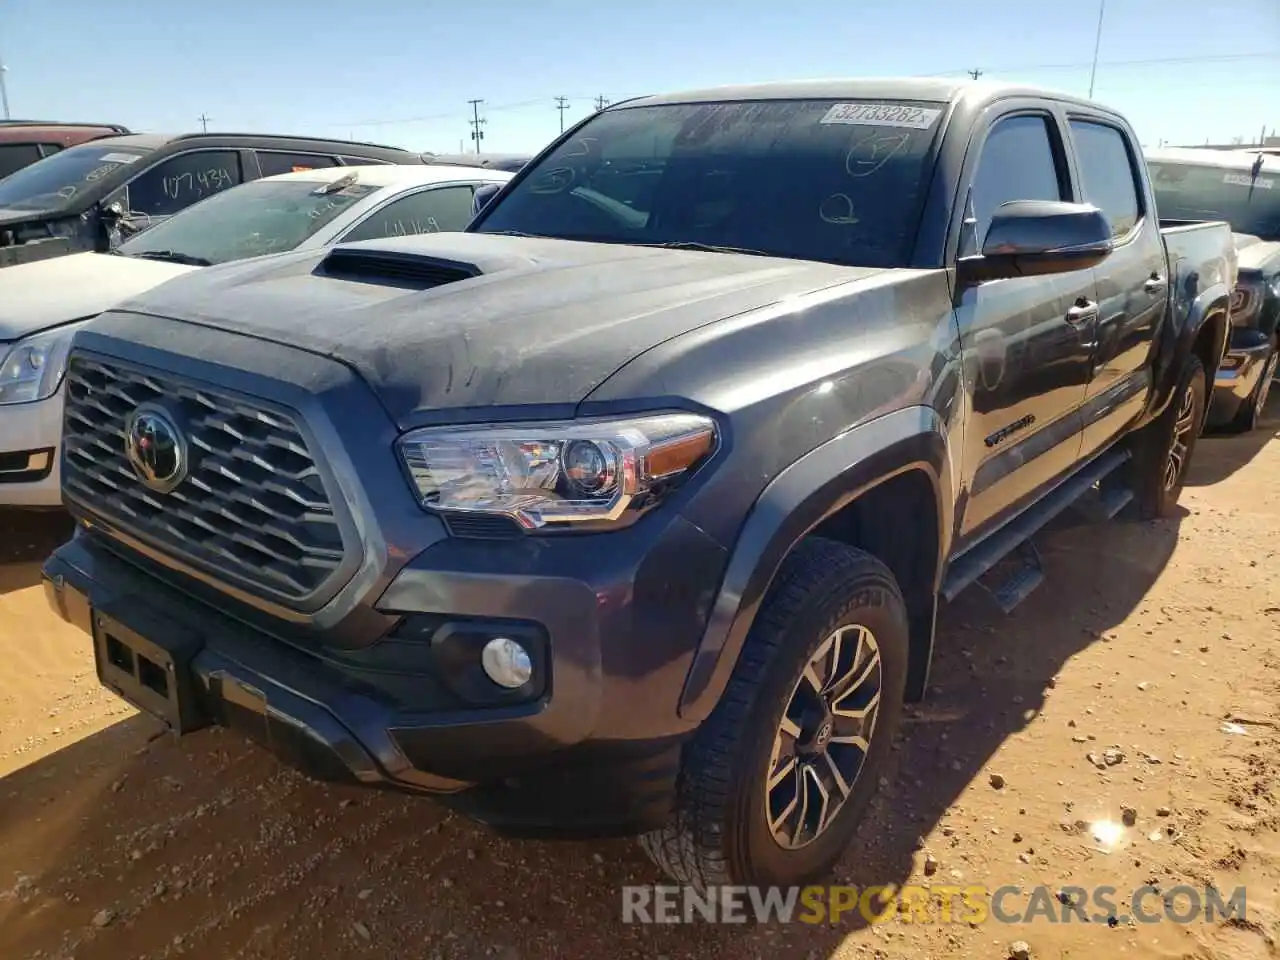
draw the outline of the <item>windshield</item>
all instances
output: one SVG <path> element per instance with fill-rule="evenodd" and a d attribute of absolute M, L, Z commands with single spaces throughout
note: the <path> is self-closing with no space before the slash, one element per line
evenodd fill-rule
<path fill-rule="evenodd" d="M 1255 179 L 1249 169 L 1216 167 L 1163 161 L 1149 161 L 1159 217 L 1169 220 L 1224 220 L 1230 223 L 1233 231 L 1257 236 L 1268 241 L 1280 240 L 1280 177 L 1272 170 L 1260 171 Z"/>
<path fill-rule="evenodd" d="M 139 148 L 86 144 L 60 151 L 14 173 L 0 181 L 0 209 L 33 210 L 55 210 L 71 202 L 79 194 L 90 190 L 122 167 L 135 163 L 151 151 Z"/>
<path fill-rule="evenodd" d="M 212 196 L 147 229 L 118 247 L 118 253 L 131 256 L 164 254 L 165 258 L 212 264 L 292 250 L 377 188 L 356 182 L 331 193 L 316 193 L 327 185 L 322 181 L 286 179 L 253 181 Z"/>
<path fill-rule="evenodd" d="M 507 232 L 601 242 L 731 247 L 783 257 L 872 266 L 905 264 L 912 246 L 926 177 L 925 159 L 939 123 L 942 105 L 925 103 L 840 103 L 829 99 L 657 105 L 604 111 L 553 151 L 502 197 L 473 229 L 482 233 Z"/>

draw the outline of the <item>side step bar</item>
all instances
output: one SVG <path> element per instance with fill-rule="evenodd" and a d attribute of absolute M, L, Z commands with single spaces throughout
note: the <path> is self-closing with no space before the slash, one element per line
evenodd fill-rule
<path fill-rule="evenodd" d="M 1129 460 L 1131 455 L 1127 448 L 1112 448 L 1062 483 L 1034 505 L 953 560 L 940 593 L 948 602 L 1019 548 L 1043 527 L 1091 492 L 1104 479 Z M 1016 576 L 1018 583 L 992 592 L 1006 613 L 1041 581 L 1036 556 L 1036 572 Z M 1100 512 L 1109 518 L 1119 512 L 1132 498 L 1132 492 L 1114 490 L 1103 494 L 1099 501 Z"/>

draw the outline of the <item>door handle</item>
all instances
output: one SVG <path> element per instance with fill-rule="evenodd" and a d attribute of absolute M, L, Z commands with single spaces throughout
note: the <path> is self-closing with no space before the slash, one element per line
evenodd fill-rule
<path fill-rule="evenodd" d="M 1153 295 L 1157 294 L 1164 290 L 1167 285 L 1167 281 L 1163 276 L 1157 273 L 1153 273 L 1143 284 L 1144 291 Z"/>
<path fill-rule="evenodd" d="M 1098 303 L 1081 298 L 1066 312 L 1066 321 L 1074 325 L 1079 325 L 1096 319 L 1098 315 Z"/>

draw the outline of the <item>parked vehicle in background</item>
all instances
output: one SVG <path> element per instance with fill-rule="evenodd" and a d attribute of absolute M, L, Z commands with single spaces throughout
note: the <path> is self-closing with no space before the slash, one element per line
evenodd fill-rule
<path fill-rule="evenodd" d="M 511 172 L 517 172 L 532 158 L 526 155 L 512 154 L 460 153 L 456 154 L 440 154 L 424 153 L 423 158 L 424 162 L 483 167 Z"/>
<path fill-rule="evenodd" d="M 519 172 L 463 233 L 369 242 L 190 273 L 106 313 L 76 335 L 70 360 L 62 487 L 79 529 L 43 566 L 51 606 L 91 637 L 102 683 L 183 733 L 214 722 L 240 727 L 319 776 L 434 795 L 508 832 L 641 833 L 646 851 L 675 880 L 700 886 L 798 883 L 829 869 L 850 842 L 888 760 L 904 702 L 926 691 L 939 601 L 979 581 L 1009 610 L 1042 578 L 1031 536 L 1070 506 L 1107 519 L 1129 505 L 1142 518 L 1172 513 L 1202 426 L 1207 375 L 1223 357 L 1236 255 L 1226 223 L 1160 229 L 1138 142 L 1122 116 L 1086 101 L 1008 85 L 932 80 L 847 80 L 745 86 L 641 98 L 592 114 Z"/>
<path fill-rule="evenodd" d="M 81 251 L 107 252 L 113 244 L 213 194 L 259 177 L 344 165 L 379 163 L 421 165 L 420 155 L 395 148 L 347 141 L 267 135 L 206 133 L 177 135 L 141 134 L 108 138 L 63 150 L 0 181 L 0 268 Z"/>
<path fill-rule="evenodd" d="M 25 120 L 2 120 L 0 124 L 0 180 L 25 167 L 68 147 L 97 139 L 131 133 L 128 128 L 117 124 L 96 124 Z"/>
<path fill-rule="evenodd" d="M 470 220 L 475 188 L 508 181 L 510 173 L 464 167 L 380 165 L 324 168 L 261 179 L 212 196 L 118 246 L 112 254 L 82 253 L 19 265 L 0 272 L 0 506 L 60 506 L 58 454 L 64 399 L 62 380 L 74 332 L 110 306 L 193 269 L 298 249 L 314 249 L 338 243 L 421 233 L 461 230 Z"/>
<path fill-rule="evenodd" d="M 1239 257 L 1239 277 L 1231 302 L 1231 335 L 1228 353 L 1216 375 L 1208 424 L 1241 432 L 1252 430 L 1259 419 L 1280 366 L 1280 156 L 1232 151 L 1168 148 L 1146 152 L 1158 209 L 1163 222 L 1176 223 L 1223 219 L 1231 224 Z"/>

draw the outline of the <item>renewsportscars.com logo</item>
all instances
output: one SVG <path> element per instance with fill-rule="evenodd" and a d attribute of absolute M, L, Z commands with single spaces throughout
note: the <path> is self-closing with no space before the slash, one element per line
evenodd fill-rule
<path fill-rule="evenodd" d="M 1147 885 L 1123 894 L 1113 886 L 1049 888 L 1043 885 L 1025 889 L 1011 884 L 994 888 L 979 885 L 873 886 L 862 888 L 847 886 L 767 887 L 728 886 L 708 888 L 704 893 L 685 886 L 623 886 L 622 891 L 622 920 L 626 923 L 782 923 L 833 924 L 855 922 L 958 923 L 973 925 L 994 922 L 1005 924 L 1052 923 L 1105 923 L 1112 926 L 1170 922 L 1184 924 L 1246 918 L 1246 888 L 1237 887 L 1226 897 L 1217 888 L 1180 885 L 1163 890 Z"/>

